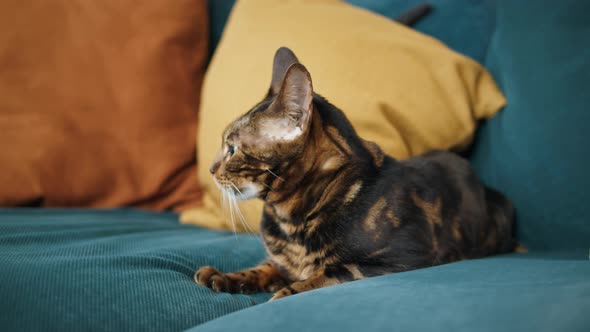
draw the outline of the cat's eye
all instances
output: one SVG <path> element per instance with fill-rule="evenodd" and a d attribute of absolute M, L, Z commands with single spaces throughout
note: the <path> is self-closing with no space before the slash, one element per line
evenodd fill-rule
<path fill-rule="evenodd" d="M 235 145 L 228 145 L 227 151 L 227 155 L 231 157 L 235 153 L 237 149 Z"/>

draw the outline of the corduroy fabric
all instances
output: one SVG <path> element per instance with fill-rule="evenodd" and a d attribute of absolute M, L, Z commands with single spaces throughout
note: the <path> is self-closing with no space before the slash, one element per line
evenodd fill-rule
<path fill-rule="evenodd" d="M 388 329 L 398 326 L 410 330 L 500 330 L 577 331 L 589 324 L 586 308 L 590 305 L 590 263 L 586 252 L 554 253 L 537 253 L 525 255 L 510 255 L 462 262 L 359 281 L 302 294 L 223 317 L 232 312 L 266 302 L 271 294 L 239 295 L 216 293 L 191 281 L 194 270 L 201 265 L 213 265 L 224 271 L 233 271 L 255 264 L 264 258 L 265 253 L 258 239 L 250 235 L 206 230 L 177 223 L 175 214 L 142 212 L 133 210 L 93 210 L 3 209 L 0 213 L 0 329 L 4 331 L 176 331 L 194 327 L 208 331 L 271 331 L 280 329 L 284 331 L 316 330 L 337 331 L 357 331 L 360 326 L 373 330 Z M 205 326 L 200 324 L 218 318 Z"/>
<path fill-rule="evenodd" d="M 205 230 L 197 227 L 177 224 L 177 215 L 170 213 L 151 213 L 132 210 L 94 210 L 4 209 L 0 212 L 0 331 L 178 331 L 192 327 L 217 317 L 266 301 L 270 294 L 244 295 L 217 294 L 195 283 L 192 279 L 194 271 L 202 265 L 213 265 L 224 271 L 232 271 L 256 264 L 266 256 L 258 238 L 244 234 L 235 236 L 231 233 Z"/>
<path fill-rule="evenodd" d="M 234 313 L 209 322 L 189 331 L 210 332 L 242 331 L 263 332 L 279 331 L 286 332 L 316 331 L 331 332 L 384 331 L 452 331 L 459 332 L 476 331 L 503 332 L 522 331 L 551 332 L 555 331 L 566 332 L 588 331 L 590 320 L 588 313 L 590 306 L 590 264 L 587 251 L 549 252 L 525 254 L 514 254 L 460 262 L 440 266 L 362 280 L 299 294 Z"/>

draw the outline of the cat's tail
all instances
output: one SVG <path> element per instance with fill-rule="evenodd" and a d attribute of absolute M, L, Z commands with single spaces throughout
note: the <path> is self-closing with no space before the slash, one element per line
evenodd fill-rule
<path fill-rule="evenodd" d="M 496 253 L 506 253 L 516 251 L 520 251 L 521 245 L 519 245 L 515 239 L 515 209 L 511 202 L 501 193 L 493 189 L 486 187 L 485 190 L 485 195 L 487 206 L 488 215 L 492 225 L 495 225 L 495 231 L 489 232 L 490 236 L 494 236 L 495 238 L 485 242 L 492 244 L 495 249 Z"/>
<path fill-rule="evenodd" d="M 405 25 L 411 27 L 417 22 L 424 17 L 432 10 L 432 6 L 426 2 L 415 7 L 400 15 L 396 20 L 400 23 Z"/>

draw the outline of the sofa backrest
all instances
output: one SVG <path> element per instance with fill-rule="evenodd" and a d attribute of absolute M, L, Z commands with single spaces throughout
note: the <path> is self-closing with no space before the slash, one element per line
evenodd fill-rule
<path fill-rule="evenodd" d="M 504 110 L 481 127 L 472 155 L 473 164 L 486 183 L 506 193 L 514 202 L 517 209 L 518 237 L 532 249 L 565 249 L 590 247 L 590 210 L 587 206 L 590 195 L 590 178 L 588 174 L 590 133 L 588 126 L 590 122 L 590 26 L 589 22 L 590 2 L 573 0 L 555 1 L 547 0 L 529 1 L 497 0 L 496 5 L 496 28 L 490 44 L 485 64 L 492 73 L 504 92 L 508 102 Z"/>
<path fill-rule="evenodd" d="M 507 97 L 508 105 L 495 117 L 482 125 L 469 157 L 477 172 L 488 185 L 504 192 L 513 200 L 517 209 L 517 237 L 532 250 L 590 248 L 590 210 L 584 206 L 590 197 L 590 179 L 586 170 L 590 161 L 587 151 L 590 140 L 590 131 L 585 128 L 590 122 L 590 46 L 587 41 L 590 31 L 587 14 L 590 10 L 590 1 L 565 0 L 557 2 L 549 0 L 528 1 L 498 0 L 430 0 L 435 10 L 416 25 L 415 29 L 438 38 L 452 48 L 485 64 L 492 73 Z M 423 2 L 422 0 L 347 0 L 352 4 L 394 19 L 408 9 Z M 223 27 L 235 0 L 210 0 L 212 51 L 220 37 Z"/>

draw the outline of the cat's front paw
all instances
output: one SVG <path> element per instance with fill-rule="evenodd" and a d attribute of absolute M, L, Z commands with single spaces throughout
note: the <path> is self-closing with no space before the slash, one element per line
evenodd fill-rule
<path fill-rule="evenodd" d="M 294 289 L 288 286 L 286 287 L 284 287 L 275 293 L 274 294 L 272 298 L 268 301 L 274 301 L 278 299 L 283 298 L 288 296 L 293 295 L 297 293 Z"/>
<path fill-rule="evenodd" d="M 230 281 L 225 275 L 214 268 L 210 266 L 204 266 L 197 270 L 194 275 L 194 280 L 199 284 L 206 287 L 218 292 L 228 292 L 230 287 Z"/>

